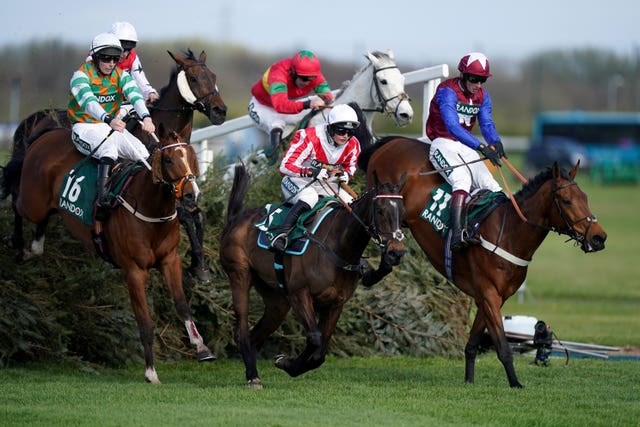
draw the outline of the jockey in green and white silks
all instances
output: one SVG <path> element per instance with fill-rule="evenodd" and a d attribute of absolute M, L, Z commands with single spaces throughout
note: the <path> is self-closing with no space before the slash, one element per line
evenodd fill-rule
<path fill-rule="evenodd" d="M 104 199 L 104 187 L 111 167 L 119 157 L 130 160 L 142 160 L 149 157 L 149 152 L 141 141 L 125 129 L 127 124 L 115 115 L 126 98 L 132 104 L 142 120 L 142 129 L 150 134 L 156 131 L 141 93 L 135 82 L 129 74 L 116 66 L 123 51 L 119 40 L 115 35 L 108 33 L 101 33 L 92 40 L 90 52 L 92 60 L 81 65 L 71 78 L 68 108 L 68 114 L 72 127 L 73 142 L 79 151 L 86 155 L 90 154 L 99 160 L 98 179 L 99 204 L 107 203 Z"/>

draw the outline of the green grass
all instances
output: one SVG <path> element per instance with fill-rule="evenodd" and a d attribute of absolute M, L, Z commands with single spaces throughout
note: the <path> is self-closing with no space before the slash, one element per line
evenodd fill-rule
<path fill-rule="evenodd" d="M 0 425 L 99 426 L 205 426 L 333 426 L 389 425 L 400 426 L 465 426 L 469 425 L 514 426 L 598 426 L 635 425 L 640 417 L 640 406 L 636 403 L 640 389 L 640 371 L 635 361 L 572 360 L 566 368 L 562 359 L 553 359 L 548 368 L 533 365 L 530 357 L 516 356 L 516 368 L 526 388 L 519 390 L 509 388 L 502 368 L 493 354 L 486 354 L 478 360 L 476 384 L 470 385 L 463 383 L 463 360 L 399 358 L 329 358 L 321 368 L 297 378 L 291 378 L 275 368 L 271 361 L 261 361 L 259 365 L 265 385 L 264 391 L 245 388 L 242 362 L 238 360 L 223 360 L 208 364 L 185 362 L 158 365 L 158 369 L 163 385 L 155 386 L 144 383 L 141 367 L 90 372 L 46 366 L 15 368 L 0 370 Z"/>

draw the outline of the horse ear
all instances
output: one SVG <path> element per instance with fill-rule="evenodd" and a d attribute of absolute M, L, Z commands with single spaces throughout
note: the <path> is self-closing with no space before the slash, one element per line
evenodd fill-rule
<path fill-rule="evenodd" d="M 374 186 L 377 187 L 378 187 L 380 183 L 377 173 L 377 171 L 374 171 L 372 175 L 373 175 L 374 182 Z"/>
<path fill-rule="evenodd" d="M 203 50 L 200 55 L 199 60 L 200 62 L 205 63 L 207 58 L 207 56 L 204 50 Z"/>
<path fill-rule="evenodd" d="M 390 59 L 394 60 L 395 59 L 393 51 L 390 49 L 387 50 L 387 55 L 388 55 Z"/>
<path fill-rule="evenodd" d="M 168 53 L 178 66 L 183 67 L 184 67 L 184 59 L 179 56 L 176 56 L 171 52 L 167 50 Z"/>
<path fill-rule="evenodd" d="M 369 53 L 368 51 L 366 56 L 373 65 L 374 65 L 374 67 L 378 60 L 377 57 L 370 52 Z"/>
<path fill-rule="evenodd" d="M 573 180 L 579 169 L 580 163 L 580 159 L 578 159 L 578 160 L 574 167 L 570 170 L 569 174 L 572 180 Z"/>

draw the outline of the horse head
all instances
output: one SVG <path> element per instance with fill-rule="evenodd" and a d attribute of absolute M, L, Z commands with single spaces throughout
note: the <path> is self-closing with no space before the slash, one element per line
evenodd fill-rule
<path fill-rule="evenodd" d="M 392 266 L 398 265 L 404 254 L 404 245 L 403 241 L 405 237 L 401 227 L 405 209 L 403 198 L 401 192 L 407 180 L 407 174 L 404 173 L 399 184 L 386 183 L 380 183 L 376 174 L 374 172 L 375 192 L 371 214 L 372 218 L 370 224 L 373 230 L 373 237 L 383 249 L 382 257 L 382 261 Z"/>
<path fill-rule="evenodd" d="M 165 131 L 164 126 L 160 125 L 159 130 L 160 143 L 152 155 L 152 171 L 154 183 L 166 185 L 188 212 L 197 209 L 201 194 L 195 178 L 199 175 L 197 156 L 194 149 L 175 131 Z"/>
<path fill-rule="evenodd" d="M 516 199 L 520 194 L 535 193 L 531 204 L 538 207 L 548 205 L 543 211 L 543 217 L 533 220 L 527 219 L 528 223 L 542 229 L 567 236 L 586 253 L 598 251 L 604 249 L 604 245 L 607 235 L 589 208 L 586 194 L 580 189 L 574 178 L 578 171 L 580 161 L 568 172 L 564 170 L 555 162 L 553 166 L 537 175 L 517 194 Z"/>
<path fill-rule="evenodd" d="M 372 96 L 376 98 L 377 102 L 380 106 L 380 111 L 388 115 L 392 115 L 395 121 L 398 126 L 405 126 L 412 122 L 413 114 L 413 110 L 410 104 L 410 98 L 406 93 L 404 87 L 405 78 L 398 68 L 392 51 L 389 49 L 387 53 L 377 52 L 367 53 L 366 57 L 373 66 L 373 74 L 372 91 L 375 90 L 375 96 L 372 92 Z"/>
<path fill-rule="evenodd" d="M 553 179 L 551 185 L 552 198 L 557 209 L 552 215 L 551 222 L 558 233 L 565 234 L 575 241 L 585 253 L 600 251 L 605 248 L 606 233 L 590 210 L 586 195 L 573 180 L 579 169 L 580 160 L 568 173 L 568 180 L 556 161 L 552 167 Z"/>
<path fill-rule="evenodd" d="M 186 103 L 207 116 L 213 125 L 217 125 L 222 124 L 226 119 L 227 108 L 221 96 L 217 86 L 217 76 L 206 64 L 206 55 L 203 50 L 197 60 L 192 51 L 188 50 L 184 55 L 175 55 L 168 50 L 169 55 L 173 58 L 178 67 L 177 76 L 177 83 L 180 94 Z"/>

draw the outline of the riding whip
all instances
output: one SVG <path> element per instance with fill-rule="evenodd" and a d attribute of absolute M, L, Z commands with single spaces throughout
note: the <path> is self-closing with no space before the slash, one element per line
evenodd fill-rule
<path fill-rule="evenodd" d="M 436 169 L 432 171 L 425 172 L 421 172 L 417 175 L 423 176 L 430 175 L 454 169 L 459 167 L 466 166 L 467 166 L 474 163 L 480 162 L 485 160 L 484 158 L 480 158 L 468 162 L 464 162 L 451 166 L 450 166 L 443 168 Z"/>

